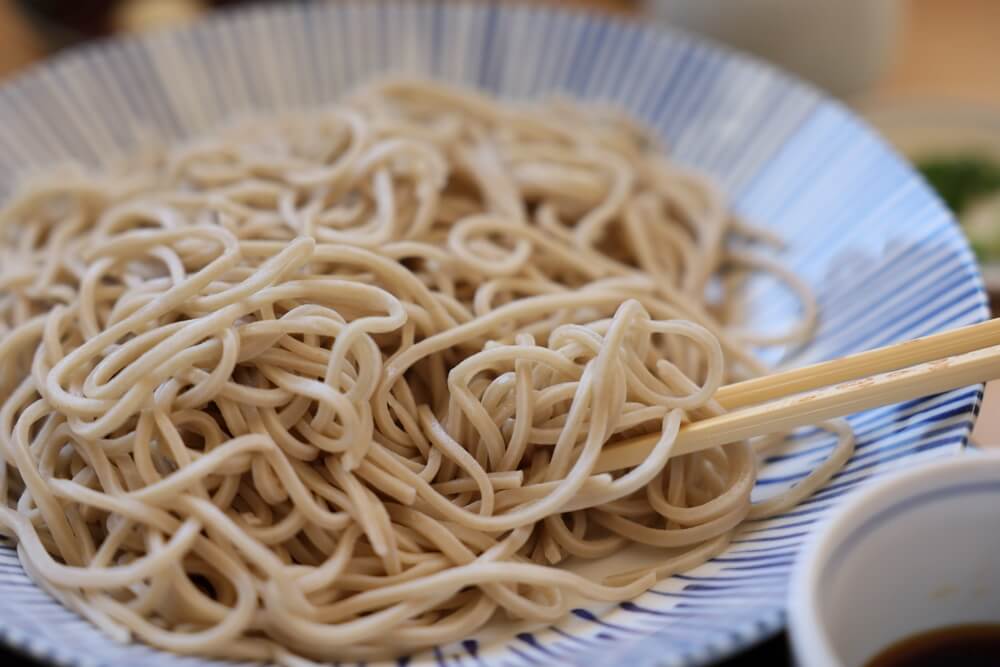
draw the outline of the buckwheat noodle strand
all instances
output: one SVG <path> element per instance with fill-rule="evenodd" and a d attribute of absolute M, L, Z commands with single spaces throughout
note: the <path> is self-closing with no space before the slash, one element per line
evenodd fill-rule
<path fill-rule="evenodd" d="M 0 486 L 0 522 L 31 578 L 119 642 L 135 638 L 177 653 L 304 664 L 305 659 L 378 659 L 468 637 L 493 619 L 554 623 L 578 600 L 622 601 L 721 552 L 743 520 L 783 511 L 819 487 L 850 455 L 854 440 L 843 423 L 826 424 L 839 438 L 828 460 L 788 492 L 752 505 L 757 453 L 750 442 L 737 442 L 695 454 L 672 455 L 681 422 L 718 414 L 717 387 L 767 371 L 749 347 L 807 341 L 817 314 L 807 286 L 754 248 L 778 241 L 736 219 L 707 177 L 668 161 L 641 126 L 613 111 L 563 101 L 519 105 L 430 82 L 392 79 L 367 86 L 338 106 L 242 120 L 194 141 L 146 154 L 105 173 L 66 168 L 26 183 L 0 213 Z M 743 273 L 768 271 L 802 301 L 802 319 L 783 334 L 763 336 L 728 325 Z M 615 475 L 591 472 L 603 446 L 650 431 L 662 434 L 646 462 Z M 663 550 L 656 563 L 595 581 L 562 565 L 608 557 L 637 543 Z"/>

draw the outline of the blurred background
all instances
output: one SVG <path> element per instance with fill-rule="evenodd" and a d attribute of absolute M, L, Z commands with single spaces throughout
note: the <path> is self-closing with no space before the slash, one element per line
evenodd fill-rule
<path fill-rule="evenodd" d="M 943 98 L 1000 110 L 1000 38 L 1000 3 L 990 0 L 739 0 L 546 0 L 549 4 L 638 16 L 646 15 L 706 35 L 770 59 L 849 99 L 861 96 Z M 0 0 L 0 78 L 8 76 L 49 52 L 79 42 L 115 33 L 151 29 L 190 21 L 214 8 L 252 3 L 256 0 Z"/>
<path fill-rule="evenodd" d="M 546 0 L 549 4 L 638 16 L 645 14 L 689 30 L 697 31 L 770 59 L 847 97 L 869 94 L 881 96 L 945 98 L 1000 109 L 1000 38 L 1000 4 L 994 0 L 728 0 Z M 0 78 L 7 76 L 55 49 L 117 32 L 151 29 L 190 21 L 213 8 L 251 3 L 255 0 L 0 0 Z"/>

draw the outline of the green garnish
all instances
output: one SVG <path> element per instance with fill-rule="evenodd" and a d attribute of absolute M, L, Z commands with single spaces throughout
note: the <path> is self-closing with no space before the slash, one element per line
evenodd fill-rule
<path fill-rule="evenodd" d="M 918 162 L 917 167 L 954 213 L 958 216 L 964 213 L 970 204 L 977 199 L 1000 189 L 1000 166 L 994 161 L 976 156 L 963 156 L 930 158 Z"/>
<path fill-rule="evenodd" d="M 983 260 L 994 261 L 1000 254 L 1000 239 L 995 234 L 990 238 L 978 239 L 970 237 L 970 244 L 976 256 Z"/>

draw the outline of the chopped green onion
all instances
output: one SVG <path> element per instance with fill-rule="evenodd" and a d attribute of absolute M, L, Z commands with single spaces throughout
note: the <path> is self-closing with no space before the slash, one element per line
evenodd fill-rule
<path fill-rule="evenodd" d="M 951 157 L 937 157 L 919 161 L 917 167 L 954 213 L 959 216 L 964 213 L 970 203 L 977 199 L 1000 189 L 1000 165 L 993 161 L 975 155 L 964 155 Z"/>

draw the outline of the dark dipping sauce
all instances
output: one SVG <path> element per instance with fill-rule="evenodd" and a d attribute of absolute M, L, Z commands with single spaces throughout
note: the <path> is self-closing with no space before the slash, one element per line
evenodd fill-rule
<path fill-rule="evenodd" d="M 1000 665 L 1000 624 L 971 624 L 943 628 L 913 635 L 891 645 L 866 663 L 865 667 L 993 667 Z"/>

